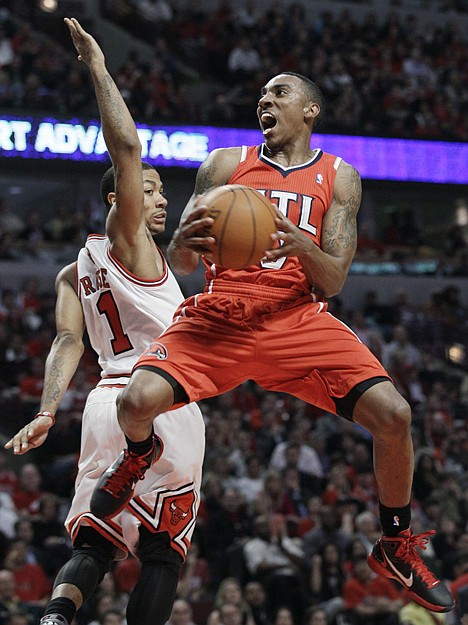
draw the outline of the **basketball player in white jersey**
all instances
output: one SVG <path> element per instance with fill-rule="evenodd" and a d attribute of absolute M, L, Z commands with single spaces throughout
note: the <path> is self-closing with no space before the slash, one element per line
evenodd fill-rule
<path fill-rule="evenodd" d="M 157 353 L 157 344 L 151 343 L 170 323 L 174 311 L 184 298 L 152 236 L 164 232 L 167 205 L 159 175 L 155 169 L 141 161 L 141 147 L 133 120 L 114 82 L 107 71 L 103 54 L 95 40 L 74 20 L 65 19 L 80 58 L 88 65 L 92 76 L 102 121 L 102 131 L 114 166 L 103 175 L 100 194 L 109 208 L 105 235 L 90 235 L 75 263 L 61 270 L 56 281 L 56 316 L 57 334 L 47 359 L 44 387 L 39 413 L 5 445 L 20 455 L 42 444 L 54 422 L 54 417 L 83 352 L 83 333 L 86 328 L 102 369 L 101 380 L 89 395 L 83 415 L 81 450 L 75 495 L 65 523 L 73 542 L 73 555 L 57 575 L 51 599 L 41 620 L 41 625 L 69 625 L 83 602 L 91 596 L 114 560 L 125 557 L 129 550 L 140 559 L 142 566 L 140 578 L 129 600 L 127 611 L 127 625 L 163 625 L 169 618 L 177 586 L 179 568 L 184 561 L 194 528 L 198 507 L 204 447 L 204 422 L 198 407 L 193 403 L 175 413 L 159 416 L 150 439 L 133 444 L 125 438 L 116 418 L 116 396 L 128 380 L 134 364 L 145 348 Z M 128 448 L 119 458 L 118 463 L 136 486 L 134 498 L 112 520 L 98 519 L 90 513 L 90 499 L 98 480 L 126 444 Z"/>

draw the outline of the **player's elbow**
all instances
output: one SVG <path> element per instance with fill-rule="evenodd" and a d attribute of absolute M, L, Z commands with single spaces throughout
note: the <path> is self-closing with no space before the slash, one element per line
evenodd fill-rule
<path fill-rule="evenodd" d="M 123 161 L 127 162 L 129 159 L 141 161 L 141 153 L 142 147 L 137 134 L 134 136 L 127 136 L 123 137 L 119 140 L 118 144 L 110 145 L 108 147 L 110 153 L 113 161 L 116 166 Z"/>
<path fill-rule="evenodd" d="M 84 344 L 81 336 L 78 335 L 72 331 L 68 330 L 60 331 L 59 332 L 54 340 L 54 344 L 56 348 L 65 352 L 69 353 L 70 351 L 75 352 L 80 358 L 84 351 Z"/>
<path fill-rule="evenodd" d="M 340 284 L 330 286 L 330 288 L 326 289 L 323 290 L 323 294 L 327 299 L 338 295 L 342 290 L 344 282 Z"/>

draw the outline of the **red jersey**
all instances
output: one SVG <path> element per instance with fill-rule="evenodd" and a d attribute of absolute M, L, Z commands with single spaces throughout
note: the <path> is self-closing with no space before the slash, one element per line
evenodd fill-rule
<path fill-rule="evenodd" d="M 241 184 L 254 188 L 264 194 L 295 225 L 319 246 L 321 245 L 322 223 L 332 201 L 334 183 L 338 167 L 342 159 L 317 149 L 311 159 L 303 164 L 291 167 L 284 167 L 265 156 L 263 144 L 259 146 L 243 147 L 239 164 L 229 179 L 227 184 Z M 255 289 L 262 287 L 286 289 L 303 294 L 314 293 L 314 287 L 308 282 L 298 257 L 291 257 L 262 263 L 238 270 L 226 269 L 219 266 L 210 264 L 204 259 L 206 269 L 207 289 L 211 292 L 224 289 L 226 281 L 234 282 L 229 290 L 235 291 L 235 284 L 250 285 Z M 318 292 L 314 298 L 318 301 L 324 299 Z"/>

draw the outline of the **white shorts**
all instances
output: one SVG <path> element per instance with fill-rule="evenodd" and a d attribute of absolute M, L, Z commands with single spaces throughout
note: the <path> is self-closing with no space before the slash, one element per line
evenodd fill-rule
<path fill-rule="evenodd" d="M 117 420 L 116 399 L 122 388 L 110 387 L 98 387 L 90 391 L 83 414 L 81 448 L 75 492 L 65 524 L 73 542 L 81 525 L 91 526 L 118 548 L 116 559 L 125 558 L 129 551 L 134 554 L 138 541 L 140 524 L 152 532 L 168 532 L 172 548 L 185 559 L 195 525 L 200 499 L 200 491 L 205 444 L 205 430 L 203 418 L 197 404 L 191 404 L 170 412 L 161 414 L 154 421 L 154 431 L 163 440 L 164 448 L 158 461 L 146 473 L 144 479 L 137 483 L 134 496 L 125 509 L 111 520 L 100 520 L 90 513 L 90 500 L 97 482 L 102 474 L 115 460 L 126 446 L 125 438 Z"/>

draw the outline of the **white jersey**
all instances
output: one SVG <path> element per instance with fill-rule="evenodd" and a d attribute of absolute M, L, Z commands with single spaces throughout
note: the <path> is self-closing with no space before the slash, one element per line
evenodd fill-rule
<path fill-rule="evenodd" d="M 160 281 L 145 281 L 132 274 L 111 254 L 109 237 L 91 234 L 77 258 L 77 288 L 91 345 L 98 355 L 102 371 L 101 380 L 96 388 L 89 394 L 83 414 L 80 459 L 73 500 L 65 522 L 73 543 L 82 525 L 91 526 L 117 548 L 117 558 L 124 556 L 129 550 L 136 554 L 140 524 L 152 532 L 165 532 L 169 538 L 169 547 L 185 558 L 194 529 L 200 498 L 201 476 L 205 445 L 203 417 L 197 405 L 192 403 L 154 418 L 154 430 L 163 443 L 163 451 L 157 462 L 146 472 L 144 480 L 138 482 L 134 496 L 125 509 L 111 520 L 100 520 L 90 513 L 90 500 L 97 483 L 104 470 L 112 463 L 127 443 L 117 419 L 116 400 L 122 386 L 128 382 L 132 369 L 140 355 L 171 323 L 174 312 L 183 299 L 180 289 L 162 254 L 164 271 Z"/>
<path fill-rule="evenodd" d="M 183 300 L 183 295 L 175 278 L 162 255 L 164 269 L 162 277 L 156 281 L 143 280 L 129 272 L 111 253 L 108 236 L 94 235 L 88 236 L 85 247 L 79 252 L 77 263 L 77 292 L 83 308 L 87 330 L 92 347 L 98 355 L 102 378 L 116 378 L 129 375 L 137 359 L 148 346 L 151 340 L 157 338 L 171 323 L 174 311 Z"/>

